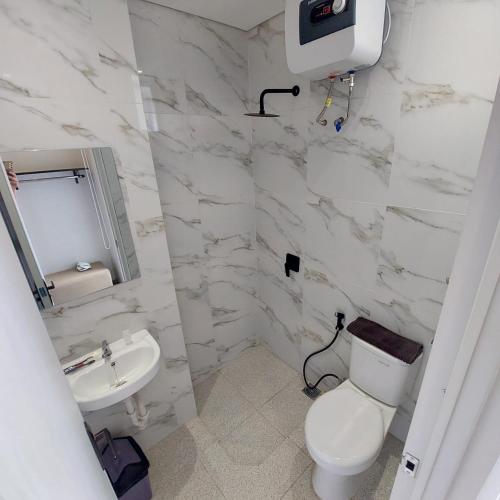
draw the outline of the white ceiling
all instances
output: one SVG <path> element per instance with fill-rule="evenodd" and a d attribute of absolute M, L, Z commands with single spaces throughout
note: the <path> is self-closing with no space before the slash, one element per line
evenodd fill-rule
<path fill-rule="evenodd" d="M 147 0 L 154 3 L 206 18 L 215 21 L 247 31 L 251 29 L 259 24 L 284 11 L 285 0 Z"/>

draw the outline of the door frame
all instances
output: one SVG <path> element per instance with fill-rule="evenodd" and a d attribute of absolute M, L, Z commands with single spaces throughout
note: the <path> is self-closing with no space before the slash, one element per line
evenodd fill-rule
<path fill-rule="evenodd" d="M 17 241 L 16 250 L 31 290 L 37 303 L 43 308 L 48 309 L 53 307 L 49 289 L 30 240 L 26 227 L 7 176 L 6 170 L 0 156 L 0 195 L 9 221 L 5 221 L 10 232 L 11 228 L 15 233 L 15 237 Z"/>
<path fill-rule="evenodd" d="M 500 89 L 499 85 L 484 146 L 475 187 L 471 199 L 450 283 L 436 333 L 434 345 L 429 360 L 403 454 L 407 453 L 421 460 L 415 476 L 408 475 L 401 464 L 398 471 L 390 500 L 419 500 L 423 499 L 444 500 L 446 493 L 454 478 L 475 428 L 476 423 L 495 377 L 495 366 L 490 366 L 491 370 L 478 370 L 474 362 L 480 354 L 477 350 L 500 274 L 500 161 Z M 472 373 L 482 392 L 474 401 L 468 416 L 468 425 L 463 428 L 452 444 L 446 441 L 454 423 L 465 416 L 455 412 L 467 396 L 464 386 Z M 440 470 L 439 481 L 433 481 L 436 463 L 446 457 L 447 466 Z"/>

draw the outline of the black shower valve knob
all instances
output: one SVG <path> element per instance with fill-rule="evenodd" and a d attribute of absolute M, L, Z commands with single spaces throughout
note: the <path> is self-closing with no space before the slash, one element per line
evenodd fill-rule
<path fill-rule="evenodd" d="M 290 277 L 290 271 L 299 272 L 300 268 L 300 257 L 288 253 L 287 255 L 286 253 L 285 272 L 287 277 Z"/>

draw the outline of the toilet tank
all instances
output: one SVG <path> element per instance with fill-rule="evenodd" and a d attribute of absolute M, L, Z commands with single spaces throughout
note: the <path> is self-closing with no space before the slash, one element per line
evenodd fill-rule
<path fill-rule="evenodd" d="M 354 385 L 374 398 L 390 406 L 396 407 L 401 403 L 408 385 L 413 382 L 421 360 L 421 356 L 412 364 L 408 364 L 394 357 L 358 338 L 353 335 L 351 349 L 349 378 Z"/>

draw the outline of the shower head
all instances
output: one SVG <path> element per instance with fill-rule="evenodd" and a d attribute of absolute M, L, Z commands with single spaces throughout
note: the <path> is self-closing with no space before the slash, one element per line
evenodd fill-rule
<path fill-rule="evenodd" d="M 265 108 L 264 99 L 265 95 L 270 94 L 291 94 L 296 98 L 300 93 L 300 87 L 296 85 L 290 89 L 266 89 L 261 93 L 260 98 L 260 111 L 257 113 L 247 113 L 245 116 L 267 118 L 278 117 L 281 115 L 276 114 L 266 113 Z"/>
<path fill-rule="evenodd" d="M 281 116 L 277 114 L 263 113 L 247 113 L 244 115 L 251 117 L 270 118 L 279 117 Z"/>

